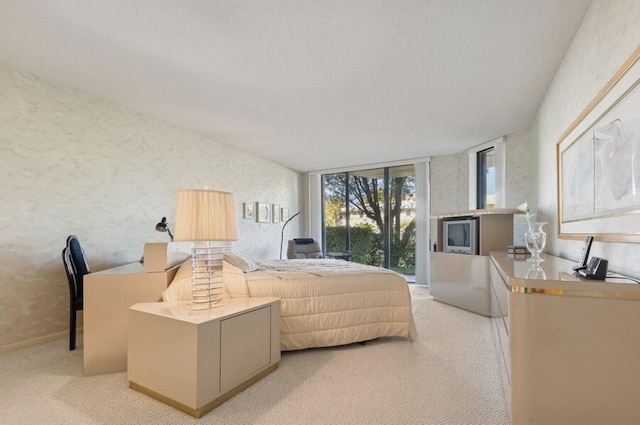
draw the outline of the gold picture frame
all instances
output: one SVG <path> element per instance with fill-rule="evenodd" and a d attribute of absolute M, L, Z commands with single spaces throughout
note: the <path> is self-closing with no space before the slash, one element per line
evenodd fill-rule
<path fill-rule="evenodd" d="M 563 132 L 556 145 L 558 198 L 558 238 L 581 240 L 587 235 L 593 235 L 596 240 L 616 242 L 640 242 L 640 45 L 568 128 Z"/>

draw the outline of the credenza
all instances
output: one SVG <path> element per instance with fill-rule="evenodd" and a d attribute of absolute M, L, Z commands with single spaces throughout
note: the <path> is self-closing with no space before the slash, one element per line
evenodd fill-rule
<path fill-rule="evenodd" d="M 545 261 L 537 265 L 524 261 L 515 261 L 508 259 L 506 252 L 492 252 L 490 256 L 491 308 L 500 360 L 506 375 L 513 424 L 625 424 L 640 423 L 640 361 L 640 285 L 630 280 L 610 279 L 603 281 L 590 281 L 575 276 L 571 268 L 576 263 L 549 255 L 542 255 Z"/>

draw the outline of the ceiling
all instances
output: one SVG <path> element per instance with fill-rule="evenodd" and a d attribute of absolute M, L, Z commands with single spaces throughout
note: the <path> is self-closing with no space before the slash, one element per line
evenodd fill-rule
<path fill-rule="evenodd" d="M 457 153 L 503 135 L 528 129 L 540 103 L 592 0 L 325 0 L 93 0 L 0 0 L 0 62 L 58 84 L 69 86 L 299 171 L 310 171 Z"/>

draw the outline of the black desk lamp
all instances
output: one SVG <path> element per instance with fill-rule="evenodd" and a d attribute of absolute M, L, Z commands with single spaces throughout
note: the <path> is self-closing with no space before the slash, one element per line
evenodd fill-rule
<path fill-rule="evenodd" d="M 173 241 L 173 234 L 172 234 L 166 221 L 166 217 L 162 217 L 162 218 L 161 222 L 157 223 L 155 228 L 157 231 L 164 232 L 168 232 L 171 241 Z"/>
<path fill-rule="evenodd" d="M 283 224 L 281 232 L 281 236 L 280 255 L 280 259 L 282 259 L 282 250 L 283 242 L 284 230 L 287 224 L 294 218 L 300 214 L 300 212 L 298 212 L 292 216 Z"/>

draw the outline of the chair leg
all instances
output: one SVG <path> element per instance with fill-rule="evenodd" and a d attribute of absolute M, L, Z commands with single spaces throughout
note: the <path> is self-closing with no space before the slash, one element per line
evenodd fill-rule
<path fill-rule="evenodd" d="M 70 338 L 69 349 L 70 351 L 75 350 L 76 346 L 76 316 L 77 316 L 75 308 L 71 307 L 70 312 Z"/>

